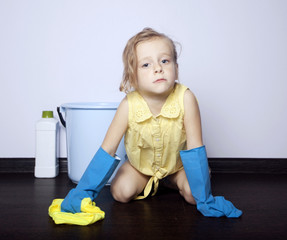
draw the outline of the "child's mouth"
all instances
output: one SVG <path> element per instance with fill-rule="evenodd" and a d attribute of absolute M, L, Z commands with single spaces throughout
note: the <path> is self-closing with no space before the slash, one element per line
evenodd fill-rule
<path fill-rule="evenodd" d="M 158 79 L 154 81 L 154 83 L 158 83 L 166 81 L 166 79 L 162 78 L 160 79 Z"/>

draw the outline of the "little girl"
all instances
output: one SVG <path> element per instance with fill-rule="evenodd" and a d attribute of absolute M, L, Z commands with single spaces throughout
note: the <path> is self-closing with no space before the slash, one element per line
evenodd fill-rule
<path fill-rule="evenodd" d="M 174 42 L 168 37 L 149 28 L 145 28 L 129 40 L 123 52 L 124 71 L 120 89 L 127 94 L 120 104 L 101 146 L 82 177 L 76 189 L 72 189 L 63 201 L 59 202 L 61 212 L 72 213 L 88 212 L 83 205 L 83 199 L 90 199 L 89 204 L 94 200 L 113 172 L 119 162 L 113 157 L 123 136 L 125 135 L 125 146 L 128 160 L 121 166 L 111 184 L 111 193 L 115 200 L 126 203 L 134 199 L 145 199 L 150 193 L 155 196 L 161 178 L 171 187 L 177 189 L 186 201 L 191 204 L 196 204 L 199 211 L 206 216 L 216 216 L 239 217 L 242 212 L 234 207 L 230 202 L 221 197 L 213 197 L 211 193 L 208 166 L 205 148 L 202 141 L 201 124 L 199 109 L 195 96 L 188 88 L 178 82 L 178 73 L 177 52 Z"/>
<path fill-rule="evenodd" d="M 113 156 L 122 137 L 125 133 L 125 145 L 128 159 L 119 170 L 111 185 L 111 192 L 116 201 L 127 202 L 135 198 L 145 198 L 153 188 L 153 196 L 156 192 L 160 179 L 167 177 L 172 186 L 176 187 L 188 203 L 195 204 L 182 164 L 179 154 L 179 150 L 195 148 L 202 145 L 200 116 L 197 102 L 192 92 L 185 87 L 176 82 L 178 75 L 177 53 L 173 41 L 166 36 L 147 28 L 129 40 L 123 53 L 124 69 L 123 80 L 119 89 L 128 93 L 121 103 L 101 147 Z M 145 189 L 143 197 L 138 195 Z"/>

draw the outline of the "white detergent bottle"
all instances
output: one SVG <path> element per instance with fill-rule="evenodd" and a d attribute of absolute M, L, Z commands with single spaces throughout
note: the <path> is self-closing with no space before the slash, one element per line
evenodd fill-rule
<path fill-rule="evenodd" d="M 42 119 L 39 120 L 36 124 L 36 148 L 35 165 L 34 174 L 36 178 L 52 178 L 57 176 L 59 172 L 58 153 L 58 131 L 59 125 L 57 120 L 53 116 L 53 111 L 43 111 L 42 115 Z"/>

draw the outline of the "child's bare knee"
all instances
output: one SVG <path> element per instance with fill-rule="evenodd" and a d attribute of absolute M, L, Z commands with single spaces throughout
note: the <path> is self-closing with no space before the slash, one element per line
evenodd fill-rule
<path fill-rule="evenodd" d="M 119 186 L 111 185 L 111 193 L 114 199 L 119 202 L 123 203 L 127 203 L 133 199 L 135 194 L 135 193 L 130 190 L 127 186 Z"/>
<path fill-rule="evenodd" d="M 189 186 L 189 184 L 184 184 L 184 186 L 180 192 L 181 194 L 184 198 L 189 204 L 196 205 L 196 203 L 193 196 Z"/>
<path fill-rule="evenodd" d="M 119 192 L 112 192 L 112 195 L 114 199 L 115 200 L 122 203 L 128 203 L 131 199 L 124 196 Z"/>
<path fill-rule="evenodd" d="M 191 194 L 189 195 L 184 196 L 184 197 L 186 201 L 187 202 L 192 205 L 196 205 L 196 203 L 192 195 Z"/>

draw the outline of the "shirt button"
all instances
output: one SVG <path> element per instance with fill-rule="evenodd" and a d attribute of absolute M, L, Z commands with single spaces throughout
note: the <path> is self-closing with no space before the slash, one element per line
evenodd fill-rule
<path fill-rule="evenodd" d="M 159 141 L 161 139 L 157 138 L 156 137 L 156 141 Z"/>
<path fill-rule="evenodd" d="M 157 154 L 157 157 L 160 157 L 161 155 L 162 154 Z"/>

